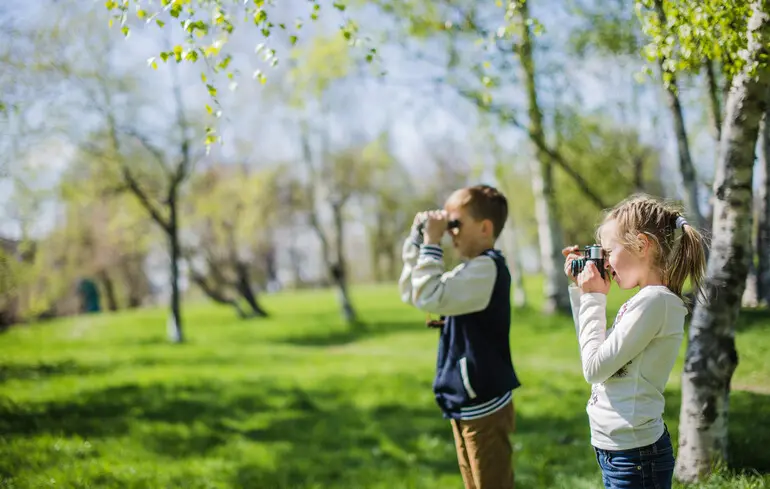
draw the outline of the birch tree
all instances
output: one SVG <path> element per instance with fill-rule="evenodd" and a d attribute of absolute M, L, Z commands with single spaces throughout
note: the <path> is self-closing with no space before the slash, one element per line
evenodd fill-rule
<path fill-rule="evenodd" d="M 711 471 L 717 463 L 728 459 L 727 435 L 730 382 L 738 362 L 738 356 L 735 346 L 735 325 L 739 312 L 749 264 L 748 259 L 751 246 L 751 215 L 753 164 L 760 123 L 767 106 L 767 94 L 770 87 L 770 68 L 767 63 L 770 40 L 770 1 L 758 0 L 748 4 L 749 18 L 744 37 L 746 44 L 737 61 L 737 70 L 727 98 L 714 190 L 713 244 L 709 258 L 702 300 L 696 304 L 688 335 L 688 343 L 682 382 L 682 404 L 680 416 L 679 450 L 676 468 L 676 478 L 685 481 L 696 481 Z M 719 30 L 699 30 L 700 36 L 711 36 Z M 719 42 L 714 38 L 701 41 Z"/>

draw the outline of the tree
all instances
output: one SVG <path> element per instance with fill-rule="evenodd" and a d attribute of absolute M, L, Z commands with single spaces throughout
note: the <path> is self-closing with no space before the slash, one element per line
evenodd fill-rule
<path fill-rule="evenodd" d="M 306 124 L 302 124 L 301 134 L 302 162 L 306 170 L 306 184 L 305 203 L 311 227 L 315 230 L 322 247 L 322 257 L 327 268 L 329 277 L 338 289 L 338 294 L 343 317 L 347 324 L 355 327 L 361 324 L 351 300 L 349 292 L 349 273 L 345 250 L 345 209 L 352 199 L 371 188 L 371 160 L 365 157 L 365 144 L 361 143 L 335 151 L 330 149 L 329 136 L 326 128 L 320 129 L 320 148 L 314 150 L 309 129 Z M 324 206 L 330 215 L 331 226 L 327 225 L 323 217 Z"/>
<path fill-rule="evenodd" d="M 657 45 L 660 49 L 656 56 L 651 57 L 657 61 L 664 87 L 667 105 L 673 121 L 678 150 L 679 167 L 684 190 L 684 198 L 687 210 L 696 226 L 700 229 L 704 229 L 706 225 L 705 219 L 700 211 L 699 184 L 696 175 L 695 166 L 692 159 L 682 104 L 679 98 L 679 86 L 677 78 L 677 72 L 666 68 L 675 61 L 672 54 L 668 48 L 670 44 L 668 39 L 672 37 L 663 0 L 653 0 L 652 13 L 649 18 L 648 27 L 648 33 L 651 29 L 658 28 L 655 32 Z M 658 41 L 659 37 L 667 40 L 662 42 Z M 650 29 L 650 25 L 656 26 Z"/>
<path fill-rule="evenodd" d="M 113 311 L 126 307 L 138 307 L 149 293 L 149 281 L 144 271 L 145 262 L 153 238 L 151 221 L 145 212 L 131 196 L 123 194 L 112 194 L 104 192 L 105 182 L 99 182 L 96 177 L 102 172 L 94 168 L 104 162 L 89 159 L 86 153 L 77 154 L 78 159 L 67 168 L 58 185 L 63 217 L 57 232 L 61 232 L 61 242 L 67 245 L 60 247 L 62 261 L 73 278 L 92 279 L 98 283 L 105 299 L 107 309 Z"/>
<path fill-rule="evenodd" d="M 411 224 L 414 215 L 417 211 L 418 191 L 413 184 L 409 175 L 404 167 L 391 152 L 392 142 L 390 132 L 386 131 L 365 147 L 361 157 L 370 162 L 372 173 L 370 177 L 372 182 L 377 182 L 369 191 L 358 199 L 364 202 L 364 212 L 370 218 L 367 228 L 371 250 L 372 268 L 375 281 L 392 281 L 397 279 L 401 267 L 400 250 L 405 231 Z"/>
<path fill-rule="evenodd" d="M 750 3 L 750 17 L 744 37 L 746 44 L 739 57 L 739 70 L 733 80 L 726 104 L 726 116 L 722 126 L 722 137 L 714 189 L 715 193 L 713 246 L 709 258 L 703 299 L 696 304 L 688 335 L 689 339 L 682 381 L 682 404 L 680 416 L 680 434 L 676 476 L 683 481 L 698 480 L 710 471 L 716 463 L 727 460 L 727 423 L 730 382 L 738 361 L 734 338 L 736 321 L 747 275 L 750 241 L 753 164 L 760 120 L 766 110 L 770 85 L 770 67 L 766 62 L 770 43 L 770 6 L 767 1 L 755 1 Z M 701 36 L 714 35 L 715 29 L 699 31 Z M 713 42 L 719 39 L 700 39 Z"/>
<path fill-rule="evenodd" d="M 604 198 L 611 202 L 618 202 L 635 192 L 644 191 L 651 194 L 660 195 L 662 191 L 660 153 L 658 149 L 643 142 L 641 133 L 635 127 L 626 127 L 603 116 L 573 113 L 565 106 L 559 126 L 558 133 L 560 151 L 570 160 L 576 171 L 580 172 Z M 555 183 L 559 191 L 556 197 L 560 214 L 566 217 L 563 221 L 565 242 L 582 246 L 596 242 L 595 227 L 601 216 L 594 207 L 579 190 L 570 185 L 566 175 L 558 174 Z"/>
<path fill-rule="evenodd" d="M 383 12 L 397 19 L 403 30 L 414 42 L 404 41 L 405 48 L 414 52 L 417 59 L 427 61 L 435 67 L 446 69 L 446 74 L 436 80 L 475 105 L 480 112 L 496 115 L 502 124 L 523 131 L 533 148 L 531 176 L 538 224 L 542 267 L 546 278 L 544 285 L 544 311 L 568 310 L 567 282 L 562 271 L 562 233 L 554 183 L 555 172 L 562 171 L 570 177 L 570 183 L 580 189 L 598 209 L 607 207 L 606 199 L 591 186 L 553 143 L 553 136 L 548 125 L 542 101 L 543 80 L 535 62 L 535 38 L 540 29 L 539 23 L 529 14 L 529 5 L 526 0 L 506 3 L 505 7 L 462 1 L 423 2 L 419 0 L 404 2 L 381 0 L 376 3 Z M 444 51 L 438 59 L 419 50 L 419 42 L 425 39 L 439 43 Z M 526 104 L 526 117 L 511 95 L 511 91 L 523 87 Z"/>
<path fill-rule="evenodd" d="M 768 105 L 760 126 L 759 143 L 759 153 L 758 192 L 756 197 L 758 222 L 757 227 L 757 235 L 755 248 L 758 254 L 758 261 L 757 270 L 759 299 L 763 301 L 770 307 L 770 95 L 768 95 Z"/>
<path fill-rule="evenodd" d="M 286 194 L 293 191 L 287 168 L 279 166 L 258 170 L 250 170 L 248 165 L 215 165 L 193 179 L 191 196 L 187 208 L 188 234 L 194 236 L 187 245 L 186 257 L 193 280 L 213 301 L 233 306 L 241 317 L 267 317 L 268 313 L 259 303 L 255 283 L 264 290 L 270 274 L 270 266 L 265 259 L 274 247 L 273 234 L 280 223 L 291 211 L 290 203 L 286 201 Z M 242 309 L 239 298 L 245 301 L 251 312 L 246 312 Z"/>
<path fill-rule="evenodd" d="M 196 162 L 202 158 L 202 152 L 196 152 L 193 131 L 185 111 L 179 82 L 175 77 L 171 90 L 171 95 L 175 105 L 175 125 L 177 152 L 171 152 L 154 143 L 148 136 L 133 128 L 119 125 L 109 89 L 105 84 L 101 84 L 104 105 L 94 108 L 104 115 L 107 132 L 106 147 L 100 148 L 89 142 L 84 148 L 103 157 L 118 173 L 122 188 L 133 194 L 145 210 L 166 236 L 170 265 L 170 315 L 168 321 L 168 331 L 171 341 L 179 343 L 184 342 L 180 291 L 179 286 L 181 254 L 179 211 L 182 187 L 192 172 Z M 133 144 L 142 150 L 140 158 L 151 159 L 157 166 L 154 177 L 159 180 L 143 181 L 137 174 L 134 163 L 124 150 L 126 144 Z M 132 143 L 125 143 L 127 138 Z"/>

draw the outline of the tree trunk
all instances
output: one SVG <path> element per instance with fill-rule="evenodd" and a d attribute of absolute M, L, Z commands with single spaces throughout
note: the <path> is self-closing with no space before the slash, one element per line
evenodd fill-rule
<path fill-rule="evenodd" d="M 114 284 L 108 273 L 104 270 L 99 272 L 99 279 L 105 291 L 105 295 L 107 303 L 107 306 L 110 311 L 118 311 L 118 306 L 114 288 Z"/>
<path fill-rule="evenodd" d="M 759 305 L 758 272 L 754 260 L 756 250 L 751 242 L 754 239 L 751 239 L 748 251 L 748 267 L 744 291 L 741 300 L 741 306 L 745 308 L 755 308 Z"/>
<path fill-rule="evenodd" d="M 241 307 L 237 300 L 227 297 L 218 289 L 207 282 L 206 277 L 193 269 L 189 259 L 187 261 L 191 279 L 204 293 L 208 297 L 215 302 L 221 304 L 229 305 L 235 309 L 240 318 L 246 318 L 247 316 Z"/>
<path fill-rule="evenodd" d="M 692 161 L 682 107 L 677 94 L 676 77 L 671 79 L 671 86 L 666 89 L 666 100 L 674 122 L 676 136 L 678 148 L 679 167 L 684 190 L 684 200 L 686 204 L 688 212 L 696 225 L 699 229 L 703 229 L 705 224 L 705 220 L 699 208 L 698 185 L 695 169 Z"/>
<path fill-rule="evenodd" d="M 682 177 L 687 210 L 696 226 L 700 229 L 704 228 L 705 221 L 699 209 L 698 186 L 695 169 L 692 161 L 682 107 L 678 95 L 678 89 L 676 77 L 673 73 L 670 83 L 665 90 L 667 103 L 673 120 L 677 142 L 680 172 Z M 666 19 L 662 0 L 655 0 L 656 13 L 660 20 L 662 25 L 666 25 Z M 659 59 L 659 65 L 661 76 L 665 71 L 663 67 L 664 59 Z"/>
<path fill-rule="evenodd" d="M 289 254 L 290 265 L 294 282 L 295 288 L 302 288 L 304 285 L 304 280 L 301 273 L 302 269 L 302 252 L 298 250 L 296 246 L 294 244 L 290 245 L 288 252 Z"/>
<path fill-rule="evenodd" d="M 142 303 L 143 298 L 147 296 L 148 290 L 147 278 L 143 270 L 144 262 L 144 255 L 131 255 L 124 257 L 120 262 L 120 268 L 123 279 L 127 289 L 127 308 L 131 309 L 139 307 Z"/>
<path fill-rule="evenodd" d="M 743 71 L 735 77 L 727 102 L 715 182 L 714 229 L 713 249 L 710 254 L 704 289 L 705 300 L 696 305 L 689 331 L 689 338 L 682 381 L 682 402 L 680 416 L 679 450 L 676 467 L 676 478 L 686 482 L 697 481 L 710 472 L 716 464 L 727 460 L 728 409 L 731 378 L 738 363 L 734 334 L 748 268 L 748 251 L 750 247 L 753 164 L 760 120 L 766 110 L 768 89 L 770 85 L 770 69 L 765 62 L 766 48 L 770 43 L 770 16 L 762 8 L 763 2 L 756 1 L 751 3 L 752 15 L 748 24 L 748 59 Z M 746 71 L 759 64 L 756 74 Z"/>
<path fill-rule="evenodd" d="M 536 161 L 531 161 L 533 191 L 534 195 L 542 264 L 545 277 L 544 291 L 545 297 L 544 312 L 548 314 L 569 310 L 568 283 L 563 271 L 562 240 L 562 232 L 558 220 L 557 204 L 553 182 L 553 165 L 550 157 L 536 145 Z M 524 0 L 519 10 L 522 32 L 522 38 L 519 51 L 525 78 L 529 110 L 529 125 L 528 132 L 532 141 L 545 141 L 542 113 L 538 103 L 532 39 L 529 25 L 528 4 Z"/>
<path fill-rule="evenodd" d="M 343 202 L 333 202 L 332 207 L 336 239 L 336 262 L 330 268 L 332 277 L 338 289 L 338 297 L 343 318 L 346 324 L 350 326 L 358 326 L 358 319 L 355 310 L 350 299 L 347 283 L 347 275 L 344 245 L 344 224 L 342 212 L 343 208 Z"/>
<path fill-rule="evenodd" d="M 756 248 L 758 255 L 758 293 L 760 301 L 764 301 L 766 305 L 770 306 L 770 96 L 768 96 L 766 112 L 760 124 L 758 155 L 759 164 L 758 175 L 759 184 L 757 196 L 758 209 L 757 216 L 757 227 Z"/>
<path fill-rule="evenodd" d="M 242 262 L 235 262 L 235 268 L 237 279 L 237 290 L 250 306 L 254 316 L 261 317 L 268 317 L 268 313 L 263 309 L 259 303 L 249 280 L 248 266 Z"/>
<path fill-rule="evenodd" d="M 512 262 L 511 271 L 511 283 L 513 291 L 513 303 L 515 307 L 520 308 L 525 307 L 527 302 L 526 292 L 524 286 L 523 273 L 520 256 L 520 244 L 518 239 L 518 232 L 514 226 L 513 220 L 509 219 L 510 229 L 505 233 L 506 241 L 505 245 L 506 249 L 506 253 L 510 258 Z"/>
<path fill-rule="evenodd" d="M 171 293 L 170 314 L 168 318 L 167 329 L 170 340 L 175 343 L 180 343 L 184 342 L 181 312 L 181 300 L 179 286 L 179 261 L 182 257 L 180 247 L 178 233 L 177 208 L 176 196 L 175 193 L 169 202 L 169 220 L 168 235 L 170 251 L 171 267 Z"/>

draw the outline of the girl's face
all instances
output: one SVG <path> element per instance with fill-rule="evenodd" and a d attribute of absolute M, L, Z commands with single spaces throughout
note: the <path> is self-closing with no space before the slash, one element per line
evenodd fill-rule
<path fill-rule="evenodd" d="M 647 237 L 641 234 L 640 238 L 645 245 L 643 250 L 638 253 L 627 249 L 618 239 L 619 231 L 616 221 L 609 221 L 602 226 L 601 233 L 601 245 L 609 259 L 607 260 L 610 273 L 615 281 L 621 289 L 631 289 L 639 286 L 649 274 L 650 268 L 647 258 L 649 247 Z"/>

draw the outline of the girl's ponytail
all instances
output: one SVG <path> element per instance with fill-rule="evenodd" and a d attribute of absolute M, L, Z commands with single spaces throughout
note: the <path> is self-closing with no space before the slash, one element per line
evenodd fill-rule
<path fill-rule="evenodd" d="M 676 235 L 672 248 L 665 267 L 666 275 L 666 284 L 670 290 L 681 297 L 683 296 L 683 289 L 688 278 L 689 278 L 694 298 L 702 294 L 702 285 L 706 270 L 705 242 L 700 232 L 689 224 L 680 214 L 676 219 Z"/>

